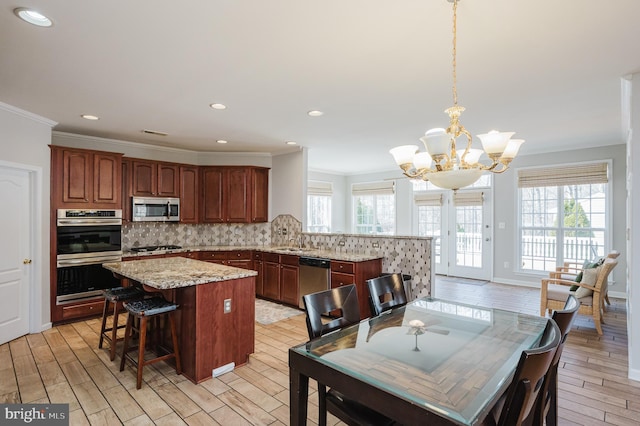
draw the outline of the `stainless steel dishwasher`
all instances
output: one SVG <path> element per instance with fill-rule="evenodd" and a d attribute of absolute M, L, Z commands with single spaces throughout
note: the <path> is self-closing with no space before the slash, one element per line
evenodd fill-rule
<path fill-rule="evenodd" d="M 299 262 L 299 307 L 304 309 L 304 304 L 301 298 L 305 295 L 329 289 L 330 281 L 329 277 L 330 267 L 330 260 L 328 259 L 305 257 L 300 257 Z"/>

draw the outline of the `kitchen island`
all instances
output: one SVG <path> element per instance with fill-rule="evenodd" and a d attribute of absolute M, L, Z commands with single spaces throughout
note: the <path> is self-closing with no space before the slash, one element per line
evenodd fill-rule
<path fill-rule="evenodd" d="M 147 291 L 161 291 L 164 297 L 179 305 L 176 317 L 183 374 L 196 384 L 211 377 L 213 369 L 233 362 L 236 366 L 246 363 L 250 354 L 254 352 L 255 316 L 255 271 L 179 257 L 105 263 L 103 267 L 113 272 L 117 277 L 131 279 L 136 285 L 140 285 Z"/>

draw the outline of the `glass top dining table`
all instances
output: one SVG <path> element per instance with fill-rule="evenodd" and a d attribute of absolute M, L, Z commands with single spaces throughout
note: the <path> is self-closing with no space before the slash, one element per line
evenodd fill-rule
<path fill-rule="evenodd" d="M 421 298 L 405 306 L 323 336 L 289 350 L 290 384 L 290 412 L 292 425 L 306 424 L 309 377 L 403 424 L 438 424 L 475 425 L 483 420 L 509 385 L 522 351 L 538 345 L 548 320 L 542 317 L 503 310 L 486 308 L 431 298 Z"/>

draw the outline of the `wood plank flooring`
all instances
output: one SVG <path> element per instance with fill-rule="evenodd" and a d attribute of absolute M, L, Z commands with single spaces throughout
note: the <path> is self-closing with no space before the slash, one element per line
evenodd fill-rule
<path fill-rule="evenodd" d="M 100 320 L 94 319 L 55 327 L 42 333 L 25 336 L 0 346 L 0 403 L 70 403 L 71 425 L 266 425 L 285 425 L 289 424 L 287 349 L 308 339 L 302 314 L 267 326 L 256 323 L 256 351 L 248 364 L 222 376 L 196 385 L 176 374 L 172 367 L 164 363 L 145 367 L 142 390 L 135 390 L 135 372 L 129 367 L 119 373 L 119 356 L 115 362 L 110 362 L 107 349 L 97 349 Z M 640 383 L 627 379 L 626 309 L 624 300 L 614 299 L 605 316 L 604 336 L 598 336 L 590 318 L 579 316 L 570 334 L 561 360 L 559 378 L 559 413 L 561 425 L 639 425 L 640 418 Z M 538 314 L 539 290 L 488 283 L 480 285 L 438 279 L 435 292 L 437 297 L 483 306 L 501 308 L 534 314 Z M 309 424 L 317 424 L 317 396 L 314 385 L 310 385 Z M 338 420 L 329 415 L 329 424 L 336 424 Z"/>

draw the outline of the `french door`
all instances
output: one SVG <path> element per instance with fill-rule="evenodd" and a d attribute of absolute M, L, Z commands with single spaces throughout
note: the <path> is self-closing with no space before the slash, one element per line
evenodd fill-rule
<path fill-rule="evenodd" d="M 427 196 L 422 197 L 416 196 L 416 202 L 418 206 L 418 235 L 427 235 L 433 237 L 433 252 L 435 264 L 435 270 L 437 274 L 483 280 L 489 280 L 491 276 L 492 253 L 493 249 L 491 245 L 492 231 L 491 190 L 486 189 L 451 192 L 432 192 Z"/>

